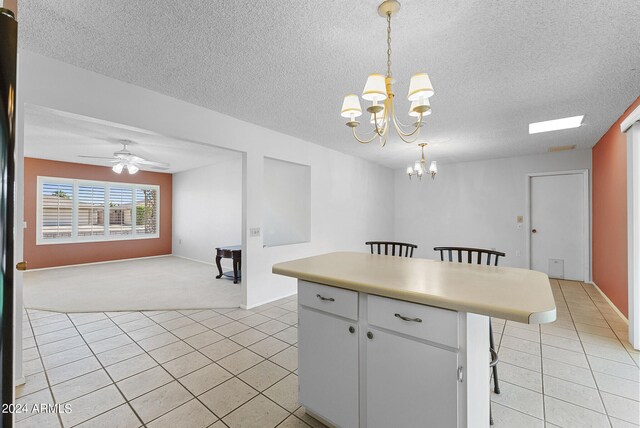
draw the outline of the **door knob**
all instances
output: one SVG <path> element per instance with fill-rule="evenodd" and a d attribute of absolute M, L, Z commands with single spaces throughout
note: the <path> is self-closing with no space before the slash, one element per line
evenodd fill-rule
<path fill-rule="evenodd" d="M 532 229 L 532 233 L 535 234 L 537 233 L 537 229 Z"/>
<path fill-rule="evenodd" d="M 27 262 L 23 261 L 16 263 L 16 269 L 20 271 L 25 271 L 27 268 Z"/>

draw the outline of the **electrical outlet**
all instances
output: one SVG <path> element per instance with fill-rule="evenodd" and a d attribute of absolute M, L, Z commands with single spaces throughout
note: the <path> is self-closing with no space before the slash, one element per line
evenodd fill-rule
<path fill-rule="evenodd" d="M 249 229 L 250 233 L 250 237 L 259 237 L 260 235 L 260 228 L 258 227 L 256 228 L 251 228 Z"/>

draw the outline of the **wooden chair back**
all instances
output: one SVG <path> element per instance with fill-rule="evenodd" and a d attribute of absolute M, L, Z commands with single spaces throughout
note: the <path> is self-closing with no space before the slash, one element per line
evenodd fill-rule
<path fill-rule="evenodd" d="M 476 264 L 483 264 L 483 258 L 487 259 L 485 265 L 492 265 L 492 255 L 493 257 L 493 265 L 497 266 L 500 257 L 505 257 L 505 253 L 493 250 L 463 247 L 435 247 L 434 250 L 440 252 L 441 261 L 445 261 L 445 251 L 448 255 L 448 261 L 451 262 L 455 261 L 459 262 L 474 263 L 474 259 Z M 474 257 L 474 253 L 477 255 Z"/>
<path fill-rule="evenodd" d="M 413 257 L 413 253 L 417 246 L 418 245 L 407 243 L 396 242 L 386 241 L 369 241 L 364 244 L 370 246 L 371 254 L 381 254 L 394 256 L 405 257 Z M 374 246 L 376 252 L 374 253 Z"/>

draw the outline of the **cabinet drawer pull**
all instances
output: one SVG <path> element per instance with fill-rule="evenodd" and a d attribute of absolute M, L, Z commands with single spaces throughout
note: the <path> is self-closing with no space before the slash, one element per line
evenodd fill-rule
<path fill-rule="evenodd" d="M 335 299 L 331 297 L 324 297 L 319 294 L 317 294 L 316 297 L 321 300 L 324 301 L 328 301 L 332 302 L 336 300 Z"/>
<path fill-rule="evenodd" d="M 422 319 L 418 318 L 412 318 L 403 316 L 398 313 L 395 313 L 395 317 L 399 318 L 405 321 L 412 322 L 416 322 L 421 323 L 422 321 Z"/>

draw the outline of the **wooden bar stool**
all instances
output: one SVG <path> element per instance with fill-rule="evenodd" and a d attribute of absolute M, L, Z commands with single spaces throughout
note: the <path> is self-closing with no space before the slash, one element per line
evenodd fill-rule
<path fill-rule="evenodd" d="M 374 246 L 377 250 L 377 254 L 382 254 L 382 250 L 384 249 L 384 255 L 387 255 L 403 257 L 413 257 L 413 253 L 417 246 L 418 245 L 407 243 L 396 242 L 386 241 L 369 241 L 364 244 L 370 246 L 371 254 L 374 254 Z"/>

